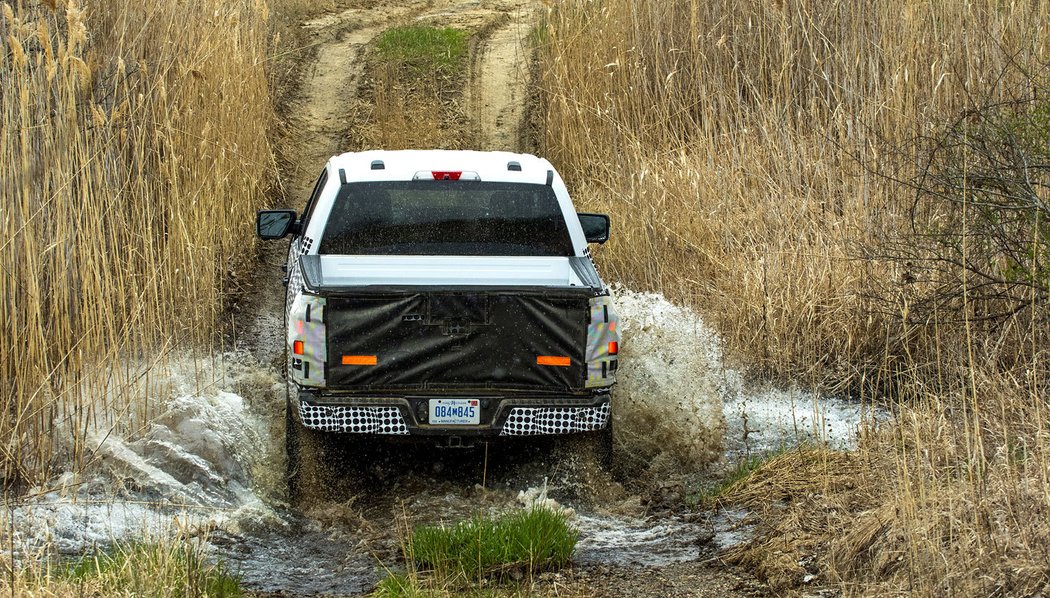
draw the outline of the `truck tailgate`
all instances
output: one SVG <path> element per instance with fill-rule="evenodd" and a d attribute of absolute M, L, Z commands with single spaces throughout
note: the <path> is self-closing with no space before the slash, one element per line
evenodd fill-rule
<path fill-rule="evenodd" d="M 587 374 L 586 351 L 590 296 L 584 292 L 565 291 L 503 292 L 489 289 L 477 291 L 426 291 L 383 294 L 329 293 L 326 319 L 328 350 L 327 378 L 329 389 L 417 389 L 421 391 L 443 389 L 527 389 L 565 392 L 585 388 Z"/>

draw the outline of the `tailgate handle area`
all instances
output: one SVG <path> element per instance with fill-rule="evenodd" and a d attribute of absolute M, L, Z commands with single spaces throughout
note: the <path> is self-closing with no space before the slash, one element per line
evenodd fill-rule
<path fill-rule="evenodd" d="M 490 321 L 489 312 L 489 296 L 474 294 L 436 294 L 428 296 L 428 313 L 427 324 L 433 325 L 461 327 L 468 326 L 488 325 Z"/>

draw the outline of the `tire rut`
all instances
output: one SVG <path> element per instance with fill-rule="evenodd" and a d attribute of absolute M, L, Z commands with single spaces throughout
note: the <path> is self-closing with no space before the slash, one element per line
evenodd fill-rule
<path fill-rule="evenodd" d="M 509 16 L 508 21 L 481 43 L 476 51 L 470 81 L 465 92 L 465 101 L 473 126 L 476 148 L 482 150 L 523 151 L 522 126 L 528 100 L 529 66 L 531 55 L 528 38 L 536 19 L 539 3 L 533 0 L 520 0 L 499 6 L 500 11 Z"/>

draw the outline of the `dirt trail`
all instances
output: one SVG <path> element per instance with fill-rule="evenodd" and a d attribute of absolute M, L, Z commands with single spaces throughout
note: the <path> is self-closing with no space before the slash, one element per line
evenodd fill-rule
<path fill-rule="evenodd" d="M 392 24 L 426 10 L 433 3 L 424 1 L 402 3 L 382 3 L 370 9 L 349 9 L 334 15 L 325 15 L 303 24 L 304 28 L 322 36 L 328 31 L 351 28 L 320 47 L 301 91 L 298 112 L 293 119 L 296 129 L 292 143 L 296 148 L 299 169 L 295 174 L 295 188 L 298 198 L 305 199 L 317 174 L 328 158 L 347 149 L 339 146 L 348 125 L 351 101 L 357 97 L 364 69 L 363 53 L 369 43 Z"/>
<path fill-rule="evenodd" d="M 473 125 L 477 150 L 522 151 L 521 128 L 528 97 L 529 63 L 528 36 L 536 21 L 538 3 L 531 0 L 519 0 L 503 4 L 500 8 L 510 19 L 481 43 L 475 53 L 470 82 L 466 89 L 465 100 Z"/>

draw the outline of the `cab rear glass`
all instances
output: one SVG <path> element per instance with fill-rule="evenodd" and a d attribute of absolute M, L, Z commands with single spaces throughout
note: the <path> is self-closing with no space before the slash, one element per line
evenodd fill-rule
<path fill-rule="evenodd" d="M 569 233 L 553 189 L 546 185 L 473 181 L 423 181 L 349 183 L 340 187 L 320 242 L 319 253 L 346 255 L 454 255 L 477 256 L 572 256 L 573 250 Z"/>

